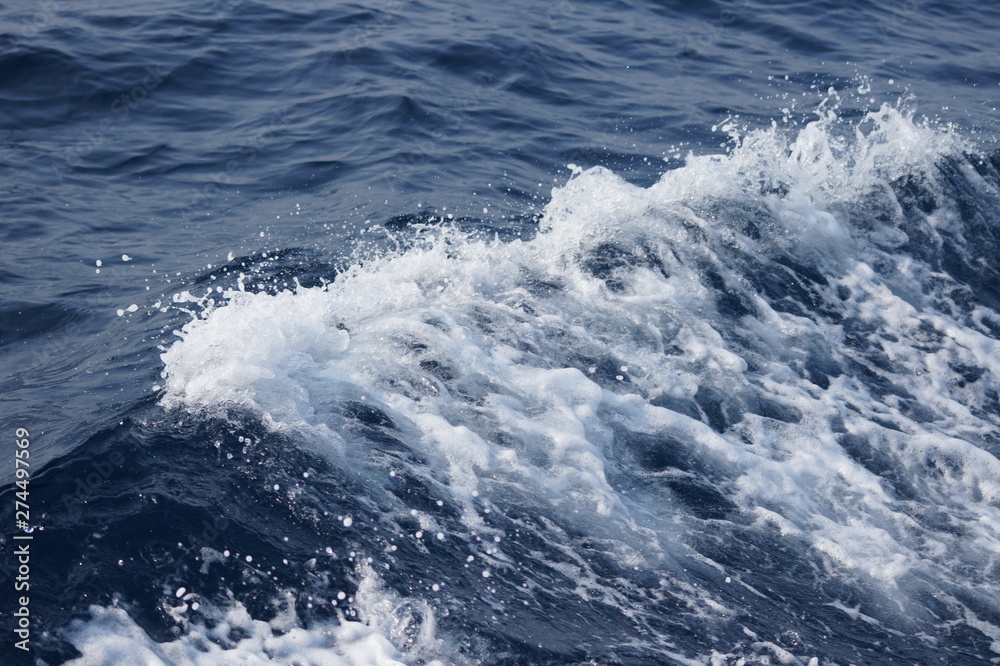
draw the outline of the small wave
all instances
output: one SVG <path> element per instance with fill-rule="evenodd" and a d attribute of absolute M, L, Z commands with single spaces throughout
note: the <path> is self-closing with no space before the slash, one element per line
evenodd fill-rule
<path fill-rule="evenodd" d="M 735 147 L 724 155 L 694 156 L 645 189 L 600 168 L 581 170 L 552 196 L 531 239 L 490 240 L 448 225 L 423 229 L 405 248 L 350 266 L 325 286 L 256 294 L 241 283 L 187 324 L 164 356 L 164 406 L 203 414 L 249 408 L 274 430 L 311 443 L 344 470 L 365 469 L 366 493 L 392 516 L 401 534 L 413 530 L 407 497 L 393 490 L 393 477 L 405 474 L 441 495 L 459 519 L 441 522 L 421 516 L 420 531 L 468 540 L 497 532 L 491 512 L 529 517 L 541 542 L 537 564 L 512 559 L 503 545 L 491 557 L 500 570 L 520 569 L 533 586 L 559 570 L 582 599 L 596 599 L 628 616 L 644 649 L 674 644 L 678 632 L 655 618 L 665 605 L 683 608 L 683 624 L 703 630 L 671 658 L 713 651 L 712 631 L 763 633 L 795 599 L 817 598 L 834 609 L 860 598 L 881 639 L 898 643 L 898 632 L 939 635 L 954 621 L 989 636 L 998 607 L 980 594 L 991 589 L 1000 512 L 1000 469 L 994 435 L 999 413 L 995 224 L 1000 185 L 994 156 L 976 155 L 957 134 L 889 106 L 848 121 L 824 105 L 816 120 L 797 129 L 740 130 L 730 122 Z M 743 568 L 733 552 L 771 539 L 806 579 L 781 583 L 766 566 Z M 805 621 L 773 648 L 850 655 L 850 635 L 822 636 Z M 409 456 L 377 457 L 389 439 Z M 731 580 L 751 594 L 734 602 Z"/>

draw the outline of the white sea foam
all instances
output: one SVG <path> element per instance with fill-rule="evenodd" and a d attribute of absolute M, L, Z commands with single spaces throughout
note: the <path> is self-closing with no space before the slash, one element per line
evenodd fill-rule
<path fill-rule="evenodd" d="M 909 593 L 923 581 L 964 582 L 961 567 L 996 567 L 1000 542 L 1000 461 L 974 443 L 997 426 L 972 412 L 988 390 L 996 392 L 1000 345 L 962 316 L 948 317 L 930 304 L 947 296 L 926 286 L 948 278 L 894 250 L 905 243 L 905 232 L 891 223 L 869 230 L 852 222 L 858 203 L 883 197 L 887 215 L 900 217 L 889 183 L 906 175 L 932 187 L 935 162 L 963 148 L 954 136 L 886 106 L 851 127 L 824 110 L 817 121 L 790 135 L 774 128 L 743 133 L 728 155 L 695 158 L 644 190 L 599 167 L 580 172 L 553 194 L 535 239 L 503 243 L 442 229 L 428 242 L 354 266 L 323 287 L 269 294 L 236 291 L 186 325 L 164 356 L 165 407 L 213 411 L 236 405 L 259 412 L 272 428 L 294 432 L 321 443 L 340 464 L 350 465 L 365 441 L 347 439 L 336 427 L 338 402 L 361 399 L 387 413 L 436 471 L 470 530 L 482 529 L 484 499 L 502 506 L 511 495 L 591 534 L 616 541 L 645 567 L 666 567 L 684 548 L 685 535 L 671 517 L 686 511 L 667 490 L 625 495 L 613 479 L 629 464 L 628 434 L 653 437 L 681 448 L 719 480 L 719 489 L 749 517 L 805 540 L 831 571 L 870 584 L 891 604 L 915 613 Z M 731 262 L 753 256 L 771 271 L 786 270 L 769 259 L 789 256 L 823 274 L 826 283 L 812 286 L 819 296 L 840 304 L 840 319 L 807 316 L 757 292 L 744 268 Z M 848 340 L 856 329 L 878 337 L 886 362 L 878 371 L 907 392 L 881 392 L 845 368 L 853 361 L 869 364 Z M 859 442 L 906 475 L 913 498 L 859 462 L 848 442 Z M 921 521 L 923 506 L 940 506 L 973 537 L 960 540 Z M 958 229 L 959 219 L 945 204 L 925 220 L 931 230 Z M 956 383 L 957 365 L 988 369 L 973 391 Z M 362 638 L 385 660 L 402 658 L 374 632 Z M 842 369 L 814 382 L 808 367 L 820 356 Z M 727 315 L 719 296 L 743 294 L 742 309 Z M 721 415 L 713 422 L 705 407 L 709 389 L 719 396 Z M 106 609 L 98 622 L 121 622 L 120 612 Z M 757 399 L 770 406 L 724 414 Z M 757 231 L 740 226 L 753 213 Z M 914 401 L 933 415 L 920 419 Z M 934 331 L 934 345 L 917 344 Z"/>
<path fill-rule="evenodd" d="M 176 640 L 156 643 L 132 619 L 123 607 L 91 606 L 89 621 L 75 620 L 63 634 L 83 655 L 67 663 L 76 666 L 104 666 L 108 664 L 141 664 L 145 666 L 213 666 L 275 664 L 298 664 L 302 666 L 403 666 L 417 662 L 433 666 L 464 663 L 462 658 L 436 636 L 433 610 L 426 606 L 416 609 L 382 588 L 376 573 L 362 566 L 356 601 L 358 616 L 348 621 L 304 629 L 298 626 L 293 603 L 286 600 L 284 611 L 269 622 L 253 619 L 241 603 L 235 601 L 226 608 L 202 606 L 196 619 L 188 619 L 189 604 L 174 608 L 174 616 L 184 631 Z"/>

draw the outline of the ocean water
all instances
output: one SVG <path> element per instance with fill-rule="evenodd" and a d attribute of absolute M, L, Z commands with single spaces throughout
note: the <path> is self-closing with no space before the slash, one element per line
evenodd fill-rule
<path fill-rule="evenodd" d="M 998 131 L 1000 9 L 987 3 L 669 2 L 570 0 L 502 3 L 253 1 L 76 3 L 0 2 L 0 422 L 4 456 L 0 496 L 0 663 L 37 665 L 398 664 L 966 665 L 1000 663 L 1000 158 Z"/>

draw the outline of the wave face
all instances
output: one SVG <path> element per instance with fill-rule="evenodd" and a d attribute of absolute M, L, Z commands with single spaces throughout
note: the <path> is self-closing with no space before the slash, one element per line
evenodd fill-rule
<path fill-rule="evenodd" d="M 99 606 L 64 633 L 89 665 L 139 650 L 154 663 L 519 663 L 946 663 L 977 664 L 1000 659 L 1000 347 L 999 156 L 974 153 L 955 134 L 885 106 L 850 122 L 829 110 L 799 129 L 732 130 L 735 146 L 724 155 L 692 157 L 646 189 L 601 168 L 578 169 L 519 238 L 500 240 L 433 217 L 393 226 L 398 250 L 369 257 L 321 280 L 305 269 L 281 273 L 319 286 L 260 290 L 239 258 L 224 267 L 232 288 L 181 294 L 198 312 L 164 353 L 160 404 L 190 420 L 181 449 L 230 471 L 212 484 L 233 493 L 226 517 L 190 533 L 193 557 L 167 592 L 170 630 L 154 639 L 120 608 Z"/>
<path fill-rule="evenodd" d="M 997 490 L 998 193 L 998 4 L 912 0 L 836 2 L 667 1 L 347 2 L 252 0 L 92 2 L 0 1 L 0 443 L 21 428 L 30 431 L 30 494 L 13 462 L 0 471 L 0 666 L 315 664 L 842 666 L 1000 663 Z M 14 530 L 31 529 L 30 590 L 17 590 Z M 10 641 L 21 622 L 31 622 L 31 653 Z M 14 617 L 20 591 L 30 593 L 30 621 Z"/>

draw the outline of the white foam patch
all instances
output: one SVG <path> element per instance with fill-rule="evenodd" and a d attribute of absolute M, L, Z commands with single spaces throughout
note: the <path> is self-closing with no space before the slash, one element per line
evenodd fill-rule
<path fill-rule="evenodd" d="M 146 666 L 214 666 L 276 664 L 298 664 L 302 666 L 404 666 L 417 663 L 438 666 L 448 663 L 464 663 L 460 656 L 446 651 L 444 642 L 436 636 L 433 612 L 425 607 L 419 617 L 396 597 L 382 589 L 375 574 L 364 568 L 357 596 L 358 620 L 304 629 L 297 625 L 293 604 L 288 604 L 285 611 L 269 623 L 252 618 L 241 603 L 235 602 L 225 609 L 202 608 L 202 616 L 213 621 L 188 621 L 184 616 L 188 606 L 180 607 L 175 615 L 185 629 L 179 639 L 156 643 L 137 625 L 122 607 L 91 606 L 89 621 L 74 620 L 64 632 L 64 637 L 83 654 L 67 663 L 73 666 L 104 666 L 108 664 L 132 664 Z M 415 625 L 419 630 L 408 632 Z"/>
<path fill-rule="evenodd" d="M 78 622 L 70 628 L 70 639 L 83 656 L 68 663 L 78 666 L 103 666 L 107 664 L 134 664 L 146 666 L 210 666 L 236 664 L 296 664 L 323 666 L 401 666 L 411 662 L 384 637 L 361 623 L 347 622 L 336 627 L 309 630 L 294 628 L 283 634 L 276 634 L 267 623 L 250 619 L 241 605 L 230 609 L 222 620 L 224 627 L 242 630 L 246 637 L 224 648 L 217 643 L 216 630 L 210 630 L 202 625 L 192 625 L 180 639 L 166 643 L 156 643 L 120 608 L 106 608 L 94 606 L 90 610 L 92 619 L 85 623 Z"/>
<path fill-rule="evenodd" d="M 874 239 L 850 228 L 843 208 L 905 174 L 933 174 L 935 160 L 963 148 L 951 133 L 919 124 L 896 109 L 884 107 L 846 131 L 831 112 L 792 136 L 773 128 L 740 135 L 730 155 L 693 158 L 645 190 L 599 167 L 585 171 L 554 191 L 535 239 L 505 243 L 478 240 L 446 228 L 427 243 L 355 266 L 324 287 L 270 294 L 235 291 L 186 325 L 164 356 L 165 407 L 209 411 L 236 404 L 259 412 L 274 429 L 291 429 L 329 444 L 330 453 L 349 465 L 351 446 L 334 428 L 337 401 L 363 399 L 387 412 L 440 473 L 471 530 L 482 528 L 481 500 L 515 492 L 598 535 L 610 536 L 655 562 L 683 544 L 684 534 L 659 520 L 681 510 L 668 493 L 634 499 L 619 492 L 610 476 L 623 459 L 616 429 L 674 441 L 730 482 L 724 490 L 747 513 L 806 539 L 832 569 L 873 583 L 903 607 L 910 603 L 900 582 L 913 577 L 959 581 L 961 566 L 995 564 L 1000 507 L 1000 462 L 967 440 L 996 428 L 969 411 L 977 397 L 952 390 L 950 360 L 986 367 L 988 385 L 996 390 L 1000 346 L 970 326 L 920 306 L 929 268 L 912 265 L 885 276 L 868 263 L 896 242 L 888 231 Z M 704 265 L 716 266 L 726 285 L 743 285 L 747 279 L 724 265 L 722 247 L 762 256 L 784 250 L 824 271 L 830 293 L 846 288 L 843 316 L 881 332 L 893 379 L 939 416 L 923 424 L 907 416 L 899 396 L 876 397 L 864 382 L 842 373 L 822 388 L 804 378 L 802 368 L 813 346 L 828 345 L 845 358 L 851 355 L 844 327 L 770 308 L 761 295 L 752 296 L 755 313 L 737 322 L 757 351 L 749 355 L 728 343 L 714 288 L 705 285 Z M 958 540 L 926 527 L 912 516 L 914 506 L 838 444 L 844 434 L 862 439 L 890 460 L 910 468 L 912 484 L 932 502 L 943 501 L 976 539 Z M 761 395 L 802 417 L 781 419 L 748 412 L 721 433 L 687 414 L 654 404 L 660 399 L 692 403 L 706 386 L 724 395 Z M 768 212 L 756 238 L 703 211 L 714 201 L 751 202 Z M 591 257 L 612 245 L 634 255 L 626 268 L 594 264 Z M 928 326 L 942 333 L 937 352 L 929 354 L 912 342 Z M 943 228 L 958 223 L 944 212 L 931 221 Z"/>

